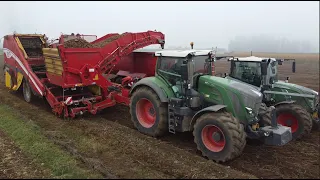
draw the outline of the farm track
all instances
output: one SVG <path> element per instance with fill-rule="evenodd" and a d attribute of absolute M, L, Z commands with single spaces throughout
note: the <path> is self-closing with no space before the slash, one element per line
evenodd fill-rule
<path fill-rule="evenodd" d="M 146 167 L 144 174 L 136 175 L 138 177 L 159 177 L 164 178 L 168 177 L 181 178 L 247 178 L 251 174 L 259 178 L 320 178 L 319 157 L 320 132 L 312 132 L 311 136 L 301 141 L 296 141 L 282 147 L 269 147 L 249 141 L 242 155 L 233 161 L 223 164 L 227 167 L 222 167 L 204 159 L 197 150 L 193 142 L 193 138 L 191 133 L 182 133 L 175 135 L 169 135 L 158 140 L 142 135 L 134 129 L 130 119 L 128 108 L 120 105 L 106 109 L 98 115 L 94 116 L 89 115 L 80 119 L 73 120 L 69 122 L 56 118 L 51 112 L 50 107 L 44 102 L 40 100 L 32 104 L 28 104 L 24 102 L 22 96 L 14 93 L 9 93 L 1 84 L 0 89 L 0 102 L 7 104 L 15 108 L 34 121 L 45 130 L 48 136 L 71 152 L 72 144 L 64 143 L 69 140 L 62 136 L 57 135 L 51 132 L 56 132 L 62 129 L 69 131 L 80 132 L 89 139 L 95 142 L 91 148 L 92 152 L 86 154 L 86 156 L 91 157 L 93 161 L 118 175 L 125 178 L 132 178 L 132 174 L 138 171 L 134 169 L 126 169 L 127 173 L 121 171 L 122 168 L 132 165 L 138 168 Z M 115 145 L 119 152 L 112 151 Z M 245 173 L 231 170 L 233 169 L 239 170 Z M 129 158 L 125 161 L 120 161 L 125 158 Z M 111 167 L 109 162 L 114 162 Z M 138 149 L 144 145 L 144 149 Z M 68 138 L 72 137 L 70 132 Z M 127 150 L 132 147 L 134 150 Z M 106 145 L 102 147 L 103 142 Z M 106 149 L 109 145 L 110 149 Z M 107 153 L 115 153 L 110 155 Z M 118 163 L 116 159 L 120 160 Z"/>

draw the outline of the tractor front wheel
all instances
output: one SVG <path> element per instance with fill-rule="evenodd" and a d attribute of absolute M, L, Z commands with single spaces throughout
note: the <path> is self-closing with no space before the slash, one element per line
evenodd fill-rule
<path fill-rule="evenodd" d="M 33 97 L 34 96 L 29 83 L 26 81 L 28 80 L 24 80 L 23 83 L 23 95 L 26 102 L 30 103 L 32 101 Z"/>
<path fill-rule="evenodd" d="M 271 124 L 272 116 L 271 112 L 271 108 L 269 107 L 267 107 L 265 103 L 262 103 L 259 110 L 258 116 L 259 118 L 259 122 L 260 126 L 264 127 L 265 126 L 270 126 Z"/>
<path fill-rule="evenodd" d="M 244 129 L 242 125 L 240 125 L 239 121 L 230 114 L 226 112 L 219 112 L 215 113 L 208 113 L 201 116 L 195 123 L 193 133 L 194 137 L 194 141 L 197 145 L 197 149 L 201 151 L 203 156 L 207 157 L 211 160 L 218 162 L 225 162 L 233 159 L 239 156 L 242 152 L 246 144 L 246 135 Z"/>
<path fill-rule="evenodd" d="M 296 104 L 284 104 L 276 107 L 277 121 L 277 123 L 282 125 L 284 126 L 291 127 L 292 135 L 293 139 L 300 139 L 304 136 L 310 133 L 312 128 L 312 120 L 310 114 L 302 107 Z"/>
<path fill-rule="evenodd" d="M 133 94 L 131 98 L 130 107 L 131 120 L 133 121 L 135 127 L 142 133 L 150 136 L 157 137 L 163 136 L 168 130 L 168 119 L 167 117 L 168 113 L 166 105 L 160 101 L 159 97 L 149 88 L 143 87 L 136 90 Z"/>

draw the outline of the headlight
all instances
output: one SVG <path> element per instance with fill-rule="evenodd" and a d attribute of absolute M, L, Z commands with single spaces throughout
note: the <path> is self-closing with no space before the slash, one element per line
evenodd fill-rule
<path fill-rule="evenodd" d="M 246 109 L 248 114 L 250 115 L 254 115 L 252 109 L 253 108 L 245 107 L 245 109 Z"/>

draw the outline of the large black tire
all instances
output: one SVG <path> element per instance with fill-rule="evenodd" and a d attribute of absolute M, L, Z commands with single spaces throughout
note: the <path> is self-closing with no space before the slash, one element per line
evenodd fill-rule
<path fill-rule="evenodd" d="M 267 107 L 265 103 L 262 103 L 259 109 L 258 118 L 259 116 L 259 125 L 263 127 L 266 126 L 270 126 L 271 124 L 272 117 L 271 112 L 271 108 Z"/>
<path fill-rule="evenodd" d="M 154 91 L 149 88 L 145 87 L 141 87 L 134 92 L 131 98 L 130 105 L 130 109 L 131 119 L 137 129 L 142 133 L 150 136 L 157 137 L 162 136 L 168 132 L 168 112 L 166 103 L 161 103 L 159 98 Z"/>
<path fill-rule="evenodd" d="M 304 108 L 299 105 L 295 104 L 281 104 L 276 107 L 277 123 L 282 125 L 285 126 L 291 127 L 292 134 L 292 138 L 295 139 L 300 139 L 304 136 L 309 134 L 311 132 L 312 126 L 312 119 L 310 115 Z"/>
<path fill-rule="evenodd" d="M 217 162 L 225 162 L 233 159 L 241 155 L 246 144 L 246 134 L 243 127 L 236 118 L 229 113 L 225 112 L 217 112 L 215 113 L 207 113 L 199 117 L 195 123 L 193 133 L 194 141 L 197 145 L 197 149 L 201 151 L 203 156 L 208 157 L 208 159 L 213 160 Z M 215 141 L 214 138 L 218 138 Z M 218 132 L 214 133 L 213 131 Z"/>
<path fill-rule="evenodd" d="M 313 120 L 312 130 L 319 131 L 320 131 L 320 128 L 319 119 L 317 120 L 313 119 Z M 320 109 L 319 106 L 317 110 L 318 114 L 318 119 L 320 115 Z"/>
<path fill-rule="evenodd" d="M 28 80 L 23 80 L 23 94 L 25 101 L 29 103 L 34 99 L 34 95 L 28 82 L 26 81 Z"/>

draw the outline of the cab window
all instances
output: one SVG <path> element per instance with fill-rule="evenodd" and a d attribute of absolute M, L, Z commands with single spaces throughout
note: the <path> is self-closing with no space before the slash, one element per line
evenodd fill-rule
<path fill-rule="evenodd" d="M 261 66 L 259 62 L 246 62 L 236 61 L 234 64 L 234 69 L 231 70 L 231 76 L 242 81 L 256 86 L 260 86 L 261 82 Z"/>

